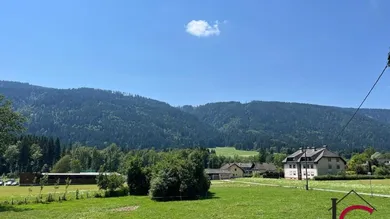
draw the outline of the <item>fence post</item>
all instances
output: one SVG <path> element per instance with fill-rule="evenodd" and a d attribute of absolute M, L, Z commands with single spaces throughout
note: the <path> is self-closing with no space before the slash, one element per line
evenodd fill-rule
<path fill-rule="evenodd" d="M 331 198 L 332 202 L 332 219 L 337 219 L 337 198 Z"/>

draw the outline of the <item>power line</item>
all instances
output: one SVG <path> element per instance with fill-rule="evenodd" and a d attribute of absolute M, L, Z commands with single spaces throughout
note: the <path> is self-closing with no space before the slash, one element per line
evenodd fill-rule
<path fill-rule="evenodd" d="M 337 136 L 336 139 L 340 136 L 349 124 L 351 122 L 366 100 L 371 93 L 373 89 L 374 89 L 376 85 L 379 81 L 389 65 L 390 65 L 390 54 L 389 52 L 388 61 L 388 62 L 383 70 L 379 76 L 376 81 L 371 88 L 359 106 L 355 111 L 351 118 L 349 120 L 344 126 L 340 132 Z"/>

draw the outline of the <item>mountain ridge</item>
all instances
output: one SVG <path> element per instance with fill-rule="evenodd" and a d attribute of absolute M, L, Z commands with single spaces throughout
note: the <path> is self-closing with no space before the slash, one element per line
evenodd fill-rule
<path fill-rule="evenodd" d="M 274 101 L 253 101 L 245 103 L 238 101 L 224 101 L 204 104 L 196 106 L 186 105 L 175 107 L 165 102 L 123 92 L 92 88 L 74 88 L 64 89 L 43 87 L 19 82 L 0 81 L 0 93 L 14 102 L 14 108 L 29 117 L 28 132 L 32 134 L 53 135 L 60 138 L 65 142 L 74 142 L 78 141 L 84 144 L 101 146 L 113 143 L 130 148 L 156 148 L 202 146 L 212 147 L 217 146 L 235 146 L 239 149 L 258 149 L 262 147 L 274 147 L 278 149 L 285 147 L 297 147 L 312 144 L 330 144 L 339 149 L 348 148 L 352 149 L 371 145 L 381 148 L 390 148 L 387 144 L 390 140 L 390 110 L 384 109 L 361 109 L 357 116 L 339 139 L 334 139 L 337 133 L 350 117 L 355 109 L 306 103 Z"/>

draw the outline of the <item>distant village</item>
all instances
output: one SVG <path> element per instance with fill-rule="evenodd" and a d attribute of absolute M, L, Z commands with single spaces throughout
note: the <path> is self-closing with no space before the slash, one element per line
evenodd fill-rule
<path fill-rule="evenodd" d="M 346 172 L 347 168 L 347 161 L 338 154 L 329 150 L 326 145 L 321 147 L 315 147 L 301 148 L 286 157 L 283 161 L 283 172 L 279 171 L 277 167 L 272 163 L 261 163 L 257 162 L 241 163 L 228 163 L 223 165 L 218 169 L 206 169 L 205 171 L 211 180 L 219 180 L 244 177 L 249 177 L 259 175 L 261 175 L 265 178 L 283 178 L 297 180 L 312 179 L 318 176 L 335 175 L 339 175 Z M 366 170 L 360 171 L 358 170 L 353 173 L 360 174 L 373 174 L 370 171 L 372 165 L 380 165 L 385 166 L 390 165 L 390 159 L 383 157 L 381 153 L 375 152 L 370 158 L 377 163 L 364 162 L 355 168 L 363 168 Z"/>

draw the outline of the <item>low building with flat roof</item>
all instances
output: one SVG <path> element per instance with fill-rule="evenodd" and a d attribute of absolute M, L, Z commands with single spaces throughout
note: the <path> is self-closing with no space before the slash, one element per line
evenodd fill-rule
<path fill-rule="evenodd" d="M 96 179 L 96 178 L 100 173 L 96 172 L 82 172 L 78 173 L 21 173 L 20 176 L 20 185 L 35 185 L 39 184 L 39 180 L 44 176 L 48 175 L 48 184 L 51 185 L 56 183 L 59 178 L 59 184 L 65 184 L 65 181 L 68 177 L 71 181 L 72 179 L 71 184 L 97 184 Z M 121 175 L 117 173 L 101 173 L 107 175 L 114 174 L 116 174 Z M 35 178 L 35 183 L 34 181 Z"/>

